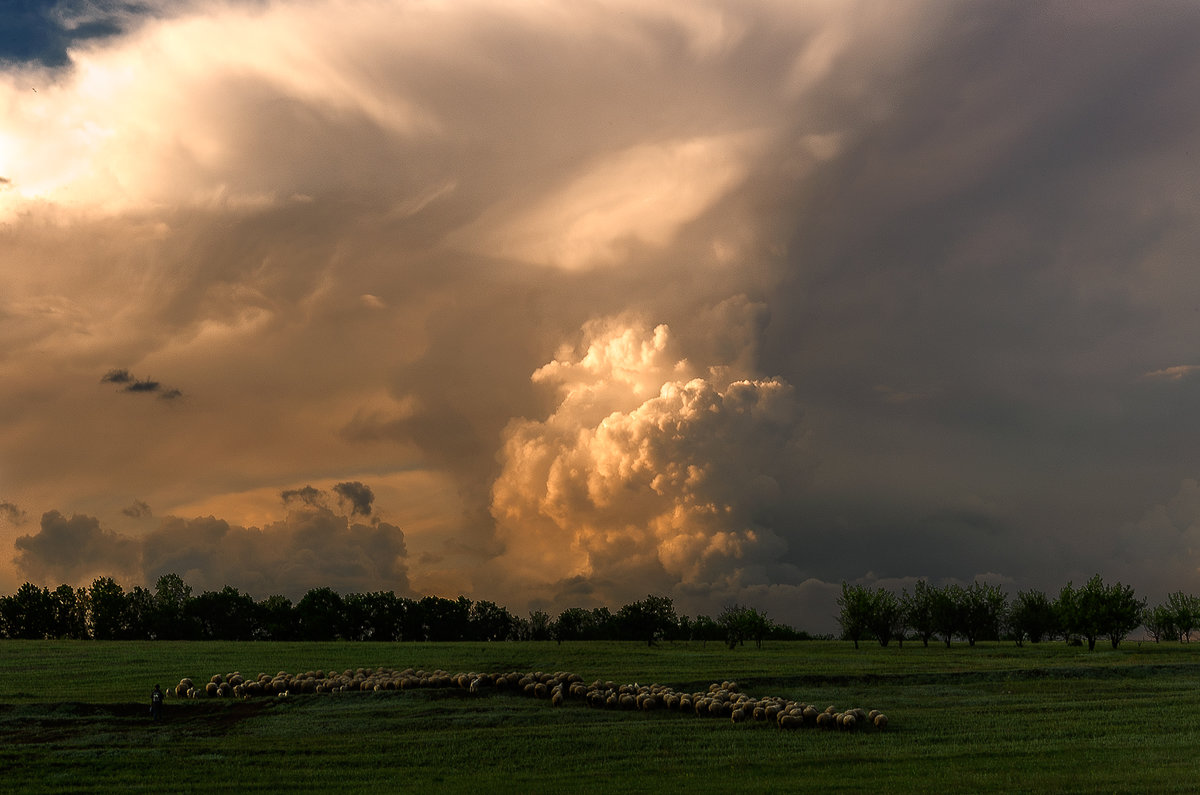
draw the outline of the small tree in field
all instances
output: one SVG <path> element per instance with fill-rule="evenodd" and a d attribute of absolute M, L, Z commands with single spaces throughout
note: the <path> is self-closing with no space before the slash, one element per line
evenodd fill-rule
<path fill-rule="evenodd" d="M 1132 587 L 1120 585 L 1106 586 L 1098 573 L 1082 587 L 1075 589 L 1070 581 L 1061 591 L 1056 607 L 1066 633 L 1077 635 L 1087 640 L 1089 650 L 1094 650 L 1097 638 L 1107 635 L 1113 648 L 1117 648 L 1123 639 L 1142 622 L 1144 601 L 1136 599 Z"/>
<path fill-rule="evenodd" d="M 952 584 L 934 590 L 932 601 L 932 618 L 935 632 L 943 637 L 946 647 L 950 647 L 953 636 L 961 634 L 963 622 L 963 608 L 965 597 L 964 589 L 956 584 Z"/>
<path fill-rule="evenodd" d="M 1177 637 L 1184 642 L 1190 642 L 1190 636 L 1200 621 L 1200 598 L 1179 591 L 1169 594 L 1165 607 L 1169 613 L 1171 624 Z"/>
<path fill-rule="evenodd" d="M 730 649 L 743 644 L 748 639 L 754 640 L 757 648 L 761 648 L 763 640 L 771 629 L 771 623 L 766 614 L 754 608 L 735 605 L 726 606 L 718 616 L 716 620 L 725 632 L 726 642 Z"/>
<path fill-rule="evenodd" d="M 842 595 L 838 598 L 837 603 L 840 609 L 838 620 L 842 628 L 842 638 L 853 641 L 857 650 L 859 640 L 865 636 L 870 625 L 873 600 L 871 592 L 866 587 L 858 585 L 852 586 L 843 581 L 842 590 Z"/>
<path fill-rule="evenodd" d="M 1001 625 L 1005 616 L 1007 598 L 1001 587 L 975 581 L 965 589 L 960 589 L 962 600 L 960 614 L 961 620 L 960 629 L 970 646 L 974 646 L 978 639 L 998 639 Z"/>
<path fill-rule="evenodd" d="M 929 641 L 935 634 L 936 630 L 934 619 L 934 601 L 936 590 L 924 580 L 917 581 L 911 594 L 905 589 L 900 598 L 900 602 L 906 627 L 914 631 L 922 641 L 924 646 L 928 647 Z"/>
<path fill-rule="evenodd" d="M 1146 601 L 1137 599 L 1133 587 L 1119 583 L 1106 587 L 1104 591 L 1104 611 L 1103 632 L 1109 638 L 1112 648 L 1116 649 L 1124 638 L 1141 624 L 1141 620 Z"/>
<path fill-rule="evenodd" d="M 898 637 L 901 644 L 904 628 L 903 611 L 899 600 L 890 592 L 880 587 L 875 589 L 870 595 L 868 630 L 874 635 L 881 646 L 886 647 L 893 637 Z"/>
<path fill-rule="evenodd" d="M 1180 634 L 1174 623 L 1174 615 L 1168 606 L 1160 604 L 1151 609 L 1144 611 L 1142 622 L 1147 631 L 1156 643 L 1166 638 L 1179 638 Z"/>
<path fill-rule="evenodd" d="M 1059 623 L 1054 604 L 1044 592 L 1033 590 L 1020 592 L 1009 608 L 1007 624 L 1011 633 L 1019 645 L 1027 638 L 1031 643 L 1036 643 L 1057 633 Z"/>

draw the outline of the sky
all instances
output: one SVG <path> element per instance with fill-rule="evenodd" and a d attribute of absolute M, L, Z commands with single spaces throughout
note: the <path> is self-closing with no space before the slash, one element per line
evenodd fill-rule
<path fill-rule="evenodd" d="M 1153 604 L 1174 590 L 1200 591 L 1200 5 L 1190 2 L 728 1 L 75 0 L 16 4 L 0 23 L 0 591 L 110 576 L 132 587 L 175 571 L 197 591 L 232 585 L 258 598 L 321 587 L 495 600 L 514 612 L 622 605 L 654 592 L 691 616 L 741 603 L 809 632 L 834 632 L 842 582 L 892 588 L 982 580 L 1015 593 L 1101 577 L 1130 584 Z"/>

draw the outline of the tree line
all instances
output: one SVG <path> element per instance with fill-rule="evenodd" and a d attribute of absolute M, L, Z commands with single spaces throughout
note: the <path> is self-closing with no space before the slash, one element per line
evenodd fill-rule
<path fill-rule="evenodd" d="M 63 584 L 52 590 L 26 582 L 13 594 L 0 598 L 0 638 L 128 640 L 232 640 L 371 641 L 632 640 L 653 645 L 661 641 L 717 641 L 732 647 L 752 642 L 759 646 L 767 639 L 805 639 L 811 636 L 770 619 L 764 611 L 735 604 L 726 606 L 715 618 L 703 614 L 693 618 L 678 613 L 670 597 L 651 595 L 616 609 L 571 607 L 554 617 L 539 609 L 520 617 L 492 601 L 430 596 L 411 598 L 384 591 L 343 595 L 328 587 L 312 588 L 297 602 L 278 594 L 259 601 L 231 586 L 195 594 L 177 573 L 159 577 L 153 590 L 138 585 L 126 590 L 110 577 L 97 577 L 88 588 Z"/>
<path fill-rule="evenodd" d="M 952 639 L 964 640 L 971 646 L 978 640 L 1012 640 L 1018 645 L 1056 639 L 1086 644 L 1092 651 L 1099 639 L 1107 639 L 1114 649 L 1139 626 L 1156 641 L 1171 639 L 1190 641 L 1190 634 L 1200 626 L 1200 598 L 1181 592 L 1172 593 L 1164 603 L 1148 609 L 1144 599 L 1138 599 L 1131 585 L 1106 584 L 1098 574 L 1079 587 L 1068 581 L 1054 598 L 1039 590 L 1020 591 L 1011 601 L 1002 588 L 977 581 L 965 587 L 954 584 L 936 588 L 923 580 L 898 594 L 885 588 L 843 584 L 838 603 L 842 638 L 858 644 L 860 640 L 875 640 L 885 647 L 894 639 L 901 645 L 906 638 L 919 640 L 926 646 L 935 638 L 950 646 Z"/>

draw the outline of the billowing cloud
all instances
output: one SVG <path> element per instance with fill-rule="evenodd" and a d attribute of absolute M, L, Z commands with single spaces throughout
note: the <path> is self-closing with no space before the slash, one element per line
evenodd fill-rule
<path fill-rule="evenodd" d="M 375 495 L 370 487 L 358 481 L 336 483 L 333 487 L 334 492 L 338 495 L 339 501 L 350 508 L 350 515 L 370 516 Z"/>
<path fill-rule="evenodd" d="M 87 582 L 92 576 L 110 576 L 125 577 L 137 572 L 140 562 L 138 543 L 132 539 L 102 528 L 97 518 L 76 514 L 69 518 L 56 511 L 49 511 L 42 516 L 39 530 L 36 534 L 19 536 L 15 541 L 17 569 L 35 581 L 75 583 Z"/>
<path fill-rule="evenodd" d="M 492 508 L 505 549 L 498 562 L 515 581 L 534 589 L 573 580 L 591 581 L 609 600 L 635 596 L 651 584 L 675 592 L 718 591 L 770 581 L 770 569 L 788 546 L 775 524 L 782 497 L 798 485 L 800 446 L 799 410 L 791 386 L 779 379 L 735 378 L 718 367 L 699 372 L 675 353 L 668 326 L 647 327 L 617 320 L 590 324 L 583 355 L 561 357 L 537 370 L 533 380 L 556 388 L 559 403 L 545 420 L 515 420 L 506 430 L 501 473 L 494 486 Z"/>
<path fill-rule="evenodd" d="M 217 589 L 228 583 L 258 596 L 281 593 L 296 599 L 310 588 L 328 586 L 342 593 L 387 590 L 406 596 L 410 591 L 407 572 L 407 551 L 403 530 L 387 522 L 357 523 L 323 508 L 308 508 L 289 512 L 286 518 L 260 528 L 240 527 L 212 517 L 187 520 L 169 516 L 142 543 L 144 576 L 149 583 L 162 574 L 176 572 L 196 588 Z"/>

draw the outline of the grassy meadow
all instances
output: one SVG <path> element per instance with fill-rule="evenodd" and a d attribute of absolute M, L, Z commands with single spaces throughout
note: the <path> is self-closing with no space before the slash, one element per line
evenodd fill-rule
<path fill-rule="evenodd" d="M 0 640 L 0 790 L 13 792 L 166 791 L 523 792 L 788 791 L 907 792 L 1191 792 L 1200 787 L 1200 645 L 1143 643 L 1093 651 L 1056 643 L 1017 648 L 1010 644 L 854 648 L 845 642 L 793 642 L 730 650 L 719 644 L 534 643 L 444 644 L 22 641 Z M 148 720 L 148 694 L 155 682 L 171 689 L 184 675 L 199 681 L 237 670 L 246 675 L 362 667 L 463 671 L 572 671 L 585 678 L 703 690 L 713 681 L 736 680 L 744 693 L 884 711 L 892 721 L 887 731 L 785 731 L 760 723 L 741 724 L 660 710 L 648 713 L 599 710 L 571 700 L 561 709 L 511 693 L 427 690 L 305 695 L 244 701 L 168 699 L 163 722 Z"/>

